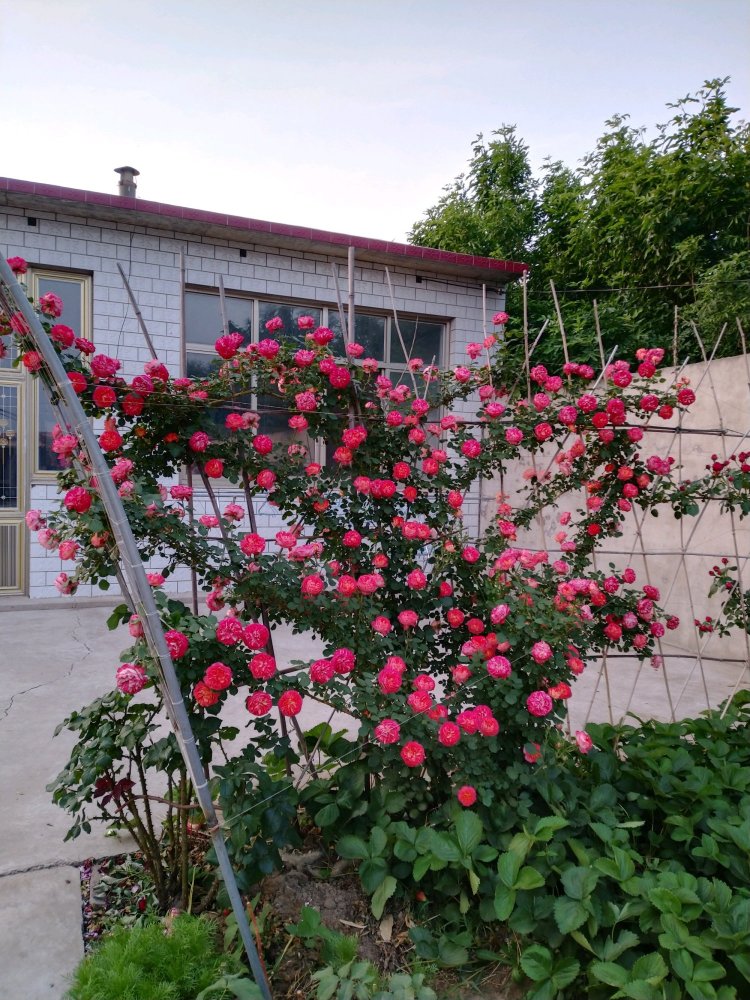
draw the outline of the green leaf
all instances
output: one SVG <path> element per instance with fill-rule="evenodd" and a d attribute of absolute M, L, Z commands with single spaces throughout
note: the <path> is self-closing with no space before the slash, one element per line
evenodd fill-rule
<path fill-rule="evenodd" d="M 571 957 L 563 957 L 556 962 L 554 966 L 551 978 L 552 982 L 558 989 L 562 990 L 576 979 L 580 971 L 580 962 Z"/>
<path fill-rule="evenodd" d="M 620 995 L 630 998 L 630 1000 L 661 1000 L 663 995 L 662 991 L 644 980 L 634 980 L 624 985 Z"/>
<path fill-rule="evenodd" d="M 388 841 L 387 833 L 379 826 L 374 826 L 370 833 L 370 855 L 373 857 L 383 854 Z"/>
<path fill-rule="evenodd" d="M 455 967 L 463 965 L 467 963 L 469 958 L 469 954 L 467 949 L 449 937 L 445 935 L 440 938 L 438 945 L 438 957 L 441 964 L 450 967 Z"/>
<path fill-rule="evenodd" d="M 468 874 L 470 884 L 473 894 L 476 894 L 479 888 L 480 884 L 480 879 L 476 872 L 472 869 L 469 869 Z"/>
<path fill-rule="evenodd" d="M 693 976 L 694 963 L 691 955 L 686 949 L 682 948 L 673 950 L 669 956 L 672 967 L 677 975 L 685 981 L 691 980 Z"/>
<path fill-rule="evenodd" d="M 482 822 L 474 812 L 469 811 L 465 811 L 458 815 L 456 822 L 456 837 L 459 845 L 464 855 L 470 855 L 473 851 L 480 843 L 484 834 L 484 830 Z"/>
<path fill-rule="evenodd" d="M 567 934 L 574 930 L 578 929 L 586 920 L 588 916 L 588 912 L 584 905 L 579 901 L 563 896 L 556 899 L 554 905 L 554 913 L 555 921 L 559 929 L 562 934 Z"/>
<path fill-rule="evenodd" d="M 347 859 L 364 859 L 368 858 L 370 853 L 367 844 L 359 837 L 351 835 L 345 835 L 336 843 L 336 851 L 340 857 Z"/>
<path fill-rule="evenodd" d="M 530 866 L 522 868 L 513 887 L 518 890 L 528 890 L 540 888 L 545 884 L 545 879 L 536 869 Z"/>
<path fill-rule="evenodd" d="M 535 982 L 550 978 L 553 966 L 553 957 L 551 952 L 545 947 L 541 945 L 535 944 L 524 950 L 520 960 L 521 967 L 527 976 Z"/>
<path fill-rule="evenodd" d="M 657 985 L 667 976 L 669 971 L 662 955 L 657 952 L 653 952 L 639 958 L 634 964 L 632 970 L 632 978 L 645 980 L 652 985 Z"/>
<path fill-rule="evenodd" d="M 375 858 L 373 859 L 367 859 L 362 862 L 359 869 L 359 877 L 366 892 L 370 893 L 374 893 L 386 876 L 388 871 L 388 867 L 386 861 L 382 858 Z"/>
<path fill-rule="evenodd" d="M 498 873 L 500 880 L 506 887 L 511 888 L 515 885 L 524 857 L 511 850 L 501 855 L 498 860 L 497 867 Z"/>
<path fill-rule="evenodd" d="M 559 816 L 554 815 L 543 817 L 537 821 L 532 835 L 537 839 L 543 842 L 547 842 L 553 838 L 555 832 L 569 826 L 569 821 Z"/>
<path fill-rule="evenodd" d="M 371 908 L 373 915 L 376 919 L 381 919 L 385 904 L 393 895 L 397 887 L 396 879 L 388 874 L 372 896 L 371 904 Z"/>
<path fill-rule="evenodd" d="M 508 888 L 501 884 L 496 885 L 494 900 L 494 909 L 498 920 L 505 921 L 509 918 L 514 908 L 516 900 L 516 891 Z"/>
<path fill-rule="evenodd" d="M 608 962 L 593 962 L 590 966 L 590 971 L 598 980 L 616 988 L 620 988 L 627 982 L 629 975 L 626 969 L 616 963 Z"/>
<path fill-rule="evenodd" d="M 566 869 L 562 874 L 561 879 L 567 895 L 575 900 L 582 900 L 593 891 L 600 875 L 595 869 L 576 866 Z"/>
<path fill-rule="evenodd" d="M 441 832 L 437 832 L 433 830 L 430 842 L 430 849 L 437 858 L 443 861 L 451 863 L 460 861 L 461 853 L 456 842 L 447 833 Z"/>
<path fill-rule="evenodd" d="M 314 823 L 321 828 L 325 828 L 333 825 L 339 817 L 340 813 L 339 807 L 335 803 L 331 803 L 318 810 L 314 817 Z"/>
<path fill-rule="evenodd" d="M 702 959 L 695 964 L 692 978 L 694 981 L 703 983 L 724 978 L 726 974 L 725 968 L 719 963 L 715 961 L 707 959 Z"/>

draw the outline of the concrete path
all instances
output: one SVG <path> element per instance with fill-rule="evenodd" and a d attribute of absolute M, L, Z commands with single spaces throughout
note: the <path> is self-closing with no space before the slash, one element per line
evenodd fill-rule
<path fill-rule="evenodd" d="M 62 1000 L 71 974 L 83 955 L 79 866 L 83 860 L 119 854 L 135 847 L 129 835 L 108 836 L 104 825 L 95 825 L 91 833 L 65 843 L 64 838 L 71 822 L 68 814 L 53 804 L 46 788 L 63 767 L 75 737 L 66 731 L 53 739 L 54 728 L 69 714 L 112 688 L 120 651 L 130 643 L 126 629 L 109 632 L 105 623 L 112 609 L 79 600 L 0 602 L 0 656 L 2 691 L 0 695 L 0 797 L 3 818 L 0 827 L 0 957 L 3 971 L 0 997 L 10 1000 Z M 307 636 L 294 636 L 286 629 L 274 634 L 279 658 L 308 659 L 315 656 L 320 646 Z M 311 704 L 300 717 L 305 728 L 330 717 L 324 707 Z M 241 727 L 248 718 L 239 698 L 226 717 Z M 343 729 L 350 720 L 339 716 L 333 723 Z"/>

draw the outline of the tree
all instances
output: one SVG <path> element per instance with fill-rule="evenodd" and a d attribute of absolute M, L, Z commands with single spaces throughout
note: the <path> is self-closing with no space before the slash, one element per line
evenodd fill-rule
<path fill-rule="evenodd" d="M 466 175 L 461 175 L 410 233 L 409 240 L 458 251 L 527 261 L 532 267 L 527 289 L 532 339 L 546 318 L 551 322 L 533 357 L 547 364 L 560 364 L 562 352 L 549 280 L 558 288 L 570 352 L 592 363 L 599 359 L 593 308 L 596 299 L 605 349 L 627 355 L 643 344 L 660 346 L 682 358 L 699 354 L 693 323 L 710 350 L 726 323 L 718 355 L 738 354 L 742 347 L 736 317 L 747 330 L 750 320 L 750 125 L 735 118 L 738 109 L 729 106 L 725 90 L 728 79 L 716 79 L 669 106 L 673 114 L 650 141 L 621 114 L 610 119 L 594 149 L 575 170 L 559 162 L 546 162 L 540 180 L 531 175 L 527 149 L 512 126 L 502 126 L 487 144 L 478 136 Z M 523 360 L 521 291 L 517 285 L 510 288 L 506 352 L 514 366 Z"/>

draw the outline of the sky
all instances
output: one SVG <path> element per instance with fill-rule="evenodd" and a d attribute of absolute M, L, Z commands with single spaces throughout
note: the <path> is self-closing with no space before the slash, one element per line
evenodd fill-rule
<path fill-rule="evenodd" d="M 119 165 L 137 167 L 139 198 L 360 235 L 400 241 L 466 165 L 475 136 L 514 123 L 537 171 L 547 157 L 574 166 L 593 146 L 613 114 L 629 114 L 632 125 L 651 127 L 669 118 L 667 104 L 696 91 L 706 79 L 729 76 L 728 97 L 746 119 L 750 114 L 750 0 L 404 0 L 23 0 L 0 0 L 0 175 L 115 193 Z"/>

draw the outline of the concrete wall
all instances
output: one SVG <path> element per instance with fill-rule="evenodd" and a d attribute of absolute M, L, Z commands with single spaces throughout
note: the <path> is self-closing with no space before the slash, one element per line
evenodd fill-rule
<path fill-rule="evenodd" d="M 656 670 L 632 657 L 614 656 L 602 671 L 600 662 L 591 664 L 576 686 L 573 704 L 573 724 L 582 724 L 589 713 L 598 721 L 609 717 L 609 704 L 616 719 L 627 710 L 651 717 L 685 716 L 722 702 L 737 686 L 750 687 L 748 634 L 737 630 L 725 640 L 714 634 L 700 634 L 693 624 L 695 618 L 718 617 L 721 600 L 707 597 L 711 581 L 708 572 L 724 555 L 741 568 L 745 590 L 750 586 L 750 520 L 722 512 L 718 501 L 707 501 L 696 516 L 677 520 L 670 511 L 661 511 L 658 518 L 636 512 L 626 518 L 622 537 L 608 540 L 597 555 L 597 567 L 605 569 L 612 562 L 619 570 L 632 565 L 641 585 L 648 582 L 660 588 L 663 605 L 680 618 L 681 626 L 662 640 L 664 667 Z M 738 451 L 750 451 L 750 377 L 745 357 L 716 360 L 709 365 L 694 364 L 681 371 L 696 391 L 697 400 L 680 422 L 654 420 L 642 443 L 641 454 L 676 458 L 675 474 L 685 481 L 703 476 L 712 454 L 722 457 Z M 569 496 L 559 510 L 550 509 L 519 540 L 519 545 L 559 552 L 554 539 L 561 509 L 575 510 L 584 501 L 580 493 Z M 501 487 L 499 480 L 484 484 L 481 520 L 485 527 L 494 516 L 495 496 Z M 502 489 L 511 495 L 511 504 L 521 504 L 522 468 L 514 468 L 503 478 Z M 555 454 L 550 451 L 538 465 L 544 469 Z M 664 370 L 668 381 L 673 379 L 674 369 Z"/>
<path fill-rule="evenodd" d="M 2 206 L 0 210 L 0 252 L 7 256 L 20 255 L 33 265 L 91 273 L 93 290 L 93 337 L 99 350 L 121 359 L 126 379 L 140 373 L 150 357 L 116 266 L 120 263 L 126 272 L 158 354 L 174 374 L 179 372 L 180 252 L 185 254 L 187 283 L 195 288 L 215 289 L 221 275 L 227 290 L 316 305 L 335 306 L 336 294 L 331 265 L 335 259 L 339 266 L 342 294 L 346 294 L 346 270 L 340 259 L 318 253 L 300 253 L 273 246 L 193 236 L 146 226 L 101 222 L 72 215 Z M 464 363 L 466 344 L 482 337 L 482 287 L 475 280 L 431 275 L 422 268 L 390 267 L 396 309 L 402 314 L 431 317 L 446 322 L 445 365 Z M 390 312 L 391 306 L 384 265 L 362 262 L 355 267 L 356 306 Z M 53 581 L 62 568 L 70 572 L 71 563 L 65 564 L 40 548 L 32 537 L 28 574 L 31 597 L 55 596 Z M 48 510 L 56 498 L 56 486 L 48 479 L 31 481 L 30 507 Z M 271 508 L 262 504 L 258 514 L 259 529 L 270 537 L 281 525 Z M 477 530 L 479 503 L 477 495 L 468 497 L 465 509 L 468 530 Z M 487 315 L 503 308 L 504 296 L 487 289 Z M 463 403 L 456 411 L 474 414 L 470 405 Z M 81 587 L 79 594 L 87 597 L 91 588 Z M 29 226 L 27 215 L 36 218 L 36 226 Z M 236 495 L 230 493 L 219 498 L 223 503 Z M 197 513 L 204 512 L 197 496 Z"/>

